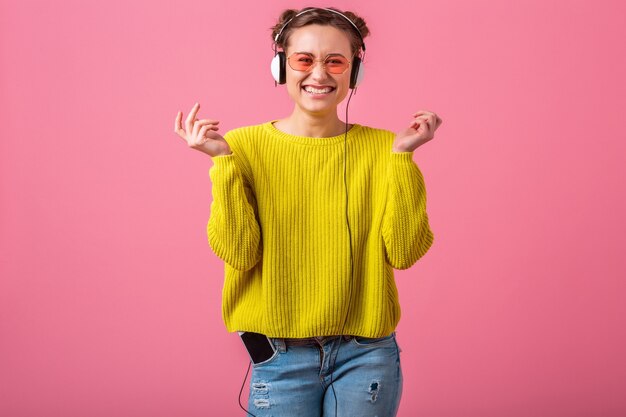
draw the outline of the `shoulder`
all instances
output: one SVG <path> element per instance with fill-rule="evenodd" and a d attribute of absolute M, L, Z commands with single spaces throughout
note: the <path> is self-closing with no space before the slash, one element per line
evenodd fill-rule
<path fill-rule="evenodd" d="M 232 139 L 237 140 L 239 139 L 244 140 L 259 134 L 266 130 L 268 122 L 259 124 L 240 127 L 229 130 L 224 136 L 225 139 Z"/>
<path fill-rule="evenodd" d="M 233 151 L 242 155 L 248 152 L 251 152 L 259 146 L 259 140 L 268 130 L 267 125 L 272 122 L 266 122 L 264 123 L 234 128 L 224 134 L 224 138 L 227 142 Z"/>
<path fill-rule="evenodd" d="M 359 129 L 358 134 L 365 137 L 379 141 L 383 143 L 392 143 L 395 138 L 396 134 L 393 132 L 385 129 L 377 128 L 365 125 L 358 125 Z"/>
<path fill-rule="evenodd" d="M 394 133 L 386 129 L 378 128 L 366 125 L 361 125 L 358 126 L 360 126 L 362 130 L 366 131 L 372 134 L 385 135 L 394 135 Z"/>

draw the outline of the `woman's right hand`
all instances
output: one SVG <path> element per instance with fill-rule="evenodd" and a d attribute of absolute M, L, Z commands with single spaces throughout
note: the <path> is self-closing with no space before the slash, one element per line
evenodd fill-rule
<path fill-rule="evenodd" d="M 212 157 L 231 154 L 232 152 L 227 142 L 221 135 L 217 133 L 219 121 L 208 119 L 197 120 L 196 116 L 200 107 L 199 103 L 196 103 L 192 109 L 185 122 L 185 128 L 183 128 L 182 121 L 182 112 L 178 111 L 175 121 L 175 132 L 186 141 L 189 147 L 196 149 L 209 155 Z"/>

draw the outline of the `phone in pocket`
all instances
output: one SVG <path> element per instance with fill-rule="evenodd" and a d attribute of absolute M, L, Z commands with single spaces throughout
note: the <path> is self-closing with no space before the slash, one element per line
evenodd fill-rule
<path fill-rule="evenodd" d="M 276 348 L 272 342 L 268 337 L 262 334 L 250 332 L 238 332 L 241 338 L 243 343 L 246 348 L 253 363 L 256 364 L 267 361 L 273 356 L 276 351 Z"/>

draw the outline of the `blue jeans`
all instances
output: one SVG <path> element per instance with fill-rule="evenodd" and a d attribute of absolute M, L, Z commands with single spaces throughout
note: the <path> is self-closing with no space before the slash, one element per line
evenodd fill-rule
<path fill-rule="evenodd" d="M 396 415 L 402 391 L 402 377 L 399 350 L 394 333 L 388 336 L 374 339 L 358 337 L 315 337 L 306 345 L 301 345 L 299 339 L 271 339 L 277 349 L 275 354 L 265 362 L 253 365 L 248 410 L 257 417 L 294 417 L 392 417 Z"/>

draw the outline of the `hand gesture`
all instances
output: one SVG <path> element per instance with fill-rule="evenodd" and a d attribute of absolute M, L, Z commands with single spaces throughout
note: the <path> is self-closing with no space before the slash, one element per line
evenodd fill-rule
<path fill-rule="evenodd" d="M 178 111 L 175 121 L 175 132 L 186 141 L 189 147 L 196 149 L 209 155 L 212 157 L 231 154 L 231 150 L 227 142 L 221 135 L 217 133 L 219 121 L 208 119 L 197 120 L 196 117 L 200 106 L 197 102 L 192 109 L 185 122 L 185 129 L 182 125 L 182 112 Z"/>
<path fill-rule="evenodd" d="M 415 118 L 407 129 L 397 134 L 393 144 L 392 151 L 395 152 L 412 152 L 418 147 L 433 139 L 435 130 L 441 125 L 442 121 L 435 113 L 428 111 L 422 110 L 412 115 Z"/>

